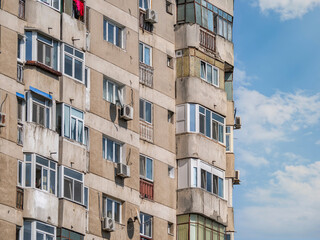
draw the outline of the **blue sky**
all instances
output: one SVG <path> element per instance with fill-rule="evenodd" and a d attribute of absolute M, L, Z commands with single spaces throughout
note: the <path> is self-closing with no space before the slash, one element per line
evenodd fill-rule
<path fill-rule="evenodd" d="M 240 170 L 241 186 L 234 186 L 234 197 L 236 240 L 318 240 L 320 235 L 320 74 L 320 0 L 235 0 L 234 25 L 235 62 L 234 88 L 235 104 L 237 110 L 237 115 L 242 117 L 242 130 L 235 130 L 235 140 L 236 168 Z"/>

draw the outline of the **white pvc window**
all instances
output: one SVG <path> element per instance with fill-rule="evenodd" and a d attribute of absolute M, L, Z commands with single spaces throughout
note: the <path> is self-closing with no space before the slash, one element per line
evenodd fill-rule
<path fill-rule="evenodd" d="M 32 122 L 34 122 L 47 128 L 50 128 L 50 124 L 51 108 L 51 100 L 48 99 L 44 97 L 34 93 L 31 93 L 31 104 L 32 102 L 31 108 L 30 115 L 31 113 L 31 118 Z"/>
<path fill-rule="evenodd" d="M 104 211 L 103 209 L 104 216 L 112 219 L 119 223 L 121 223 L 121 203 L 117 201 L 110 198 L 104 197 L 103 201 Z"/>
<path fill-rule="evenodd" d="M 152 181 L 153 181 L 153 159 L 150 158 L 142 155 L 140 155 L 140 177 L 147 180 Z"/>
<path fill-rule="evenodd" d="M 85 81 L 84 80 L 85 68 L 84 57 L 84 53 L 68 45 L 64 44 L 64 53 L 63 51 L 64 57 L 64 62 L 63 67 L 64 65 L 64 74 L 65 74 L 81 82 Z"/>
<path fill-rule="evenodd" d="M 203 61 L 200 61 L 200 74 L 201 78 L 208 82 L 209 83 L 215 86 L 219 87 L 219 72 L 218 68 L 215 67 Z"/>
<path fill-rule="evenodd" d="M 60 10 L 60 0 L 39 0 L 42 2 L 50 6 L 51 7 L 55 8 L 56 10 Z"/>
<path fill-rule="evenodd" d="M 123 27 L 118 26 L 117 24 L 109 20 L 105 19 L 104 20 L 104 40 L 105 40 L 121 48 L 123 48 L 123 34 L 124 30 Z"/>
<path fill-rule="evenodd" d="M 103 158 L 116 163 L 121 163 L 122 161 L 122 144 L 119 143 L 106 137 L 103 137 Z"/>
<path fill-rule="evenodd" d="M 140 119 L 141 120 L 151 124 L 152 122 L 152 103 L 151 103 L 144 99 L 140 99 L 139 103 L 140 111 L 140 115 L 139 113 Z"/>
<path fill-rule="evenodd" d="M 109 102 L 116 104 L 119 100 L 119 98 L 122 98 L 123 93 L 123 89 L 116 83 L 112 81 L 109 79 L 105 78 L 103 81 L 103 98 Z"/>
<path fill-rule="evenodd" d="M 151 0 L 139 0 L 139 8 L 140 8 L 144 10 L 149 9 L 151 6 Z"/>
<path fill-rule="evenodd" d="M 141 42 L 139 44 L 139 61 L 147 65 L 152 66 L 152 47 L 149 46 Z"/>
<path fill-rule="evenodd" d="M 61 189 L 60 195 L 65 198 L 78 203 L 83 204 L 85 203 L 84 198 L 85 198 L 84 189 L 84 178 L 83 174 L 77 171 L 61 166 L 60 169 L 60 173 L 61 177 L 60 182 L 61 180 L 61 185 L 60 189 Z"/>
<path fill-rule="evenodd" d="M 56 228 L 53 226 L 37 221 L 33 221 L 25 220 L 24 223 L 24 228 L 23 239 L 26 240 L 36 239 L 37 240 L 52 240 L 56 239 Z"/>
<path fill-rule="evenodd" d="M 142 236 L 142 240 L 144 235 L 145 236 L 149 238 L 152 238 L 152 227 L 153 217 L 150 215 L 140 212 L 140 218 L 141 222 L 140 227 L 140 235 Z"/>
<path fill-rule="evenodd" d="M 83 112 L 72 107 L 67 105 L 64 105 L 64 125 L 63 123 L 64 129 L 64 136 L 68 138 L 72 139 L 81 143 L 83 143 L 84 127 L 84 114 Z"/>
<path fill-rule="evenodd" d="M 233 152 L 233 126 L 227 126 L 226 129 L 226 151 L 229 152 Z"/>

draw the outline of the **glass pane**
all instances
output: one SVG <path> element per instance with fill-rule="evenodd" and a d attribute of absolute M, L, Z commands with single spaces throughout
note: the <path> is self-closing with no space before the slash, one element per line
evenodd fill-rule
<path fill-rule="evenodd" d="M 213 240 L 219 240 L 218 237 L 218 233 L 214 231 L 213 232 Z"/>
<path fill-rule="evenodd" d="M 38 50 L 37 54 L 37 58 L 38 62 L 44 63 L 43 56 L 44 55 L 43 52 L 44 44 L 38 41 L 38 46 L 37 50 Z"/>
<path fill-rule="evenodd" d="M 211 112 L 208 110 L 206 110 L 206 135 L 207 137 L 211 137 Z"/>
<path fill-rule="evenodd" d="M 214 113 L 212 113 L 212 118 L 223 124 L 224 124 L 224 118 Z"/>
<path fill-rule="evenodd" d="M 114 43 L 114 27 L 116 26 L 112 25 L 114 24 L 108 23 L 108 41 L 112 43 Z"/>
<path fill-rule="evenodd" d="M 81 182 L 75 181 L 74 182 L 74 200 L 78 202 L 82 203 L 83 191 L 83 186 Z"/>
<path fill-rule="evenodd" d="M 218 123 L 214 121 L 212 121 L 212 138 L 216 140 L 218 140 Z"/>
<path fill-rule="evenodd" d="M 44 234 L 37 232 L 36 235 L 36 240 L 44 240 Z"/>
<path fill-rule="evenodd" d="M 195 7 L 196 5 L 196 23 L 200 25 L 201 25 L 201 9 L 200 5 L 196 4 Z"/>
<path fill-rule="evenodd" d="M 47 191 L 48 189 L 48 170 L 44 168 L 43 170 L 42 185 L 43 183 L 42 189 Z"/>
<path fill-rule="evenodd" d="M 195 121 L 196 123 L 195 114 L 195 105 L 193 104 L 188 105 L 190 106 L 190 130 L 191 132 L 195 132 L 196 126 L 194 125 L 196 125 Z"/>
<path fill-rule="evenodd" d="M 219 124 L 219 142 L 224 143 L 224 126 Z"/>
<path fill-rule="evenodd" d="M 182 224 L 184 225 L 179 225 L 177 226 L 178 230 L 177 232 L 178 236 L 178 238 L 176 239 L 180 240 L 184 240 L 188 239 L 188 224 Z"/>
<path fill-rule="evenodd" d="M 22 162 L 18 162 L 18 185 L 20 185 L 21 187 L 22 181 Z"/>
<path fill-rule="evenodd" d="M 39 230 L 52 234 L 54 234 L 54 227 L 49 226 L 41 223 L 39 222 L 36 223 L 36 228 Z"/>
<path fill-rule="evenodd" d="M 213 176 L 213 192 L 214 194 L 218 194 L 218 177 L 214 175 Z"/>
<path fill-rule="evenodd" d="M 38 105 L 39 114 L 38 118 L 39 116 L 38 123 L 43 126 L 44 126 L 45 121 L 44 117 L 45 118 L 44 114 L 45 114 L 44 112 L 45 110 L 43 106 Z"/>
<path fill-rule="evenodd" d="M 83 62 L 80 61 L 75 59 L 75 78 L 82 82 L 83 80 Z"/>
<path fill-rule="evenodd" d="M 182 215 L 178 216 L 177 220 L 178 224 L 183 223 L 188 223 L 189 221 L 189 215 Z"/>
<path fill-rule="evenodd" d="M 78 180 L 81 181 L 83 180 L 83 175 L 80 173 L 75 171 L 68 168 L 64 168 L 64 175 L 66 175 L 70 177 Z"/>
<path fill-rule="evenodd" d="M 226 135 L 226 151 L 230 151 L 230 135 Z"/>
<path fill-rule="evenodd" d="M 146 161 L 146 170 L 147 170 L 146 174 L 146 178 L 152 180 L 153 178 L 153 160 L 149 158 L 147 158 Z"/>
<path fill-rule="evenodd" d="M 25 183 L 26 187 L 31 187 L 31 163 L 27 163 L 26 166 L 25 175 L 26 175 L 25 179 Z"/>
<path fill-rule="evenodd" d="M 53 237 L 51 236 L 46 235 L 46 240 L 53 240 Z"/>
<path fill-rule="evenodd" d="M 145 176 L 145 157 L 141 156 L 140 157 L 140 176 L 146 177 Z"/>
<path fill-rule="evenodd" d="M 204 228 L 204 226 L 202 225 L 197 225 L 199 226 L 198 239 L 205 239 Z"/>
<path fill-rule="evenodd" d="M 151 234 L 152 228 L 152 217 L 148 215 L 144 215 L 144 235 L 151 237 L 152 237 L 152 232 Z"/>
<path fill-rule="evenodd" d="M 109 199 L 107 199 L 107 204 L 106 213 L 106 217 L 111 218 L 112 218 L 112 209 L 113 201 Z"/>
<path fill-rule="evenodd" d="M 213 72 L 214 74 L 213 78 L 215 79 L 213 81 L 214 85 L 218 86 L 219 84 L 218 74 L 218 70 L 214 68 L 213 70 L 214 70 Z"/>
<path fill-rule="evenodd" d="M 74 182 L 70 179 L 65 177 L 64 180 L 64 197 L 67 198 L 72 199 L 73 189 L 73 187 L 72 182 Z"/>
<path fill-rule="evenodd" d="M 46 50 L 45 59 L 45 63 L 47 66 L 51 66 L 52 64 L 51 58 L 52 56 L 52 47 L 47 45 L 45 45 L 45 52 Z"/>
<path fill-rule="evenodd" d="M 139 110 L 140 114 L 139 115 L 141 120 L 142 118 L 144 121 L 144 101 L 140 99 L 139 104 Z"/>
<path fill-rule="evenodd" d="M 31 240 L 31 222 L 27 221 L 24 221 L 24 234 L 23 239 L 26 240 Z"/>
<path fill-rule="evenodd" d="M 55 171 L 50 170 L 50 187 L 49 192 L 53 194 L 55 194 Z"/>
<path fill-rule="evenodd" d="M 43 158 L 39 156 L 36 156 L 36 162 L 45 166 L 49 166 L 49 161 L 48 160 Z"/>
<path fill-rule="evenodd" d="M 205 134 L 205 116 L 203 114 L 199 113 L 199 129 L 200 133 Z"/>
<path fill-rule="evenodd" d="M 150 52 L 151 54 L 150 48 L 145 46 L 145 53 L 144 58 L 145 62 L 144 63 L 148 65 L 151 65 Z"/>
<path fill-rule="evenodd" d="M 106 99 L 107 99 L 107 81 L 105 80 L 103 80 L 103 98 Z"/>
<path fill-rule="evenodd" d="M 219 16 L 218 21 L 218 34 L 222 36 L 223 36 L 223 23 L 221 18 Z"/>
<path fill-rule="evenodd" d="M 78 140 L 81 144 L 83 141 L 83 122 L 79 120 L 78 121 Z"/>
<path fill-rule="evenodd" d="M 197 232 L 198 228 L 197 230 L 197 225 L 195 224 L 190 224 L 190 239 L 198 239 L 197 236 L 198 235 Z"/>
<path fill-rule="evenodd" d="M 200 66 L 200 76 L 202 79 L 206 79 L 206 64 L 205 63 L 201 61 Z"/>
<path fill-rule="evenodd" d="M 40 165 L 36 165 L 36 182 L 35 180 L 36 184 L 36 188 L 41 189 L 42 181 L 41 177 L 42 175 L 42 167 Z"/>
<path fill-rule="evenodd" d="M 107 101 L 112 102 L 112 104 L 114 100 L 113 93 L 114 87 L 113 89 L 114 85 L 114 84 L 108 81 L 108 90 Z"/>
<path fill-rule="evenodd" d="M 178 14 L 177 21 L 181 21 L 185 20 L 185 10 L 184 12 L 185 8 L 185 5 L 178 5 L 178 9 L 177 14 Z"/>
<path fill-rule="evenodd" d="M 78 110 L 74 108 L 71 108 L 71 115 L 72 115 L 78 118 L 83 119 L 83 112 Z"/>
<path fill-rule="evenodd" d="M 212 174 L 208 172 L 207 173 L 207 185 L 206 190 L 210 192 L 212 191 Z"/>
<path fill-rule="evenodd" d="M 89 194 L 88 189 L 86 186 L 84 189 L 84 204 L 86 207 L 87 209 L 88 207 L 88 202 Z"/>
<path fill-rule="evenodd" d="M 142 0 L 139 0 L 139 7 L 142 8 L 143 7 L 143 3 Z"/>
<path fill-rule="evenodd" d="M 195 21 L 194 5 L 194 3 L 190 3 L 192 4 L 186 4 L 186 22 L 194 23 Z"/>
<path fill-rule="evenodd" d="M 145 120 L 150 123 L 152 122 L 151 117 L 151 113 L 152 107 L 151 103 L 147 102 L 145 102 L 146 108 L 146 117 L 145 115 L 146 119 Z"/>
<path fill-rule="evenodd" d="M 144 0 L 144 8 L 147 9 L 149 8 L 149 0 Z"/>
<path fill-rule="evenodd" d="M 69 138 L 70 136 L 70 107 L 66 106 L 64 108 L 64 136 Z"/>
<path fill-rule="evenodd" d="M 141 43 L 139 43 L 139 61 L 142 62 L 143 62 L 143 44 Z"/>
<path fill-rule="evenodd" d="M 121 47 L 122 37 L 122 33 L 121 35 L 122 32 L 120 28 L 118 27 L 115 28 L 116 32 L 116 40 L 115 44 L 119 47 Z"/>
<path fill-rule="evenodd" d="M 65 60 L 64 69 L 64 73 L 70 76 L 73 76 L 72 71 L 72 57 L 71 57 L 67 55 L 65 55 L 65 59 L 64 62 Z"/>
<path fill-rule="evenodd" d="M 213 66 L 207 65 L 207 79 L 206 77 L 207 82 L 212 83 L 212 67 Z"/>
<path fill-rule="evenodd" d="M 202 7 L 202 26 L 207 29 L 208 29 L 208 10 L 206 8 Z M 201 1 L 204 2 L 206 1 Z"/>
<path fill-rule="evenodd" d="M 225 38 L 227 38 L 227 23 L 224 19 L 223 21 L 224 35 Z"/>
<path fill-rule="evenodd" d="M 50 109 L 49 108 L 45 108 L 46 113 L 45 114 L 46 127 L 49 128 L 50 120 Z"/>
<path fill-rule="evenodd" d="M 219 180 L 219 194 L 218 195 L 223 198 L 224 196 L 224 186 L 223 179 L 221 178 L 217 179 Z"/>
<path fill-rule="evenodd" d="M 232 41 L 232 26 L 229 22 L 228 24 L 228 40 L 231 41 Z"/>
<path fill-rule="evenodd" d="M 197 187 L 198 186 L 197 181 L 197 167 L 193 167 L 193 173 L 192 180 L 193 178 L 192 182 L 192 186 L 194 187 Z"/>
<path fill-rule="evenodd" d="M 112 141 L 108 139 L 107 140 L 107 159 L 111 161 L 113 161 L 113 141 Z"/>
<path fill-rule="evenodd" d="M 202 169 L 201 170 L 201 188 L 206 189 L 206 171 Z"/>
<path fill-rule="evenodd" d="M 37 123 L 38 108 L 37 106 L 39 106 L 37 104 L 33 103 L 32 106 L 32 121 Z"/>
<path fill-rule="evenodd" d="M 114 209 L 114 217 L 115 221 L 120 223 L 121 222 L 120 217 L 120 204 L 116 202 L 113 204 L 115 204 Z"/>
<path fill-rule="evenodd" d="M 102 140 L 103 152 L 103 158 L 107 159 L 106 158 L 106 145 L 107 139 L 103 138 Z"/>
<path fill-rule="evenodd" d="M 120 149 L 121 149 L 120 145 L 115 143 L 115 162 L 117 163 L 121 162 L 120 159 Z"/>
<path fill-rule="evenodd" d="M 71 139 L 76 140 L 76 119 L 75 118 L 71 118 Z"/>
<path fill-rule="evenodd" d="M 81 52 L 77 50 L 75 50 L 75 56 L 79 58 L 83 59 L 84 54 Z"/>

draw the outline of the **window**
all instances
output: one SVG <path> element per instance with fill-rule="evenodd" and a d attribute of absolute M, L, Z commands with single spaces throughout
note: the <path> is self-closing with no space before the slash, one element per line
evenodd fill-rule
<path fill-rule="evenodd" d="M 64 12 L 72 17 L 77 19 L 83 22 L 84 20 L 84 15 L 85 13 L 84 9 L 85 1 L 83 0 L 64 0 Z"/>
<path fill-rule="evenodd" d="M 30 109 L 30 113 L 31 121 L 43 126 L 47 128 L 50 128 L 50 123 L 52 100 L 40 95 L 37 94 L 33 92 L 30 95 L 31 104 Z"/>
<path fill-rule="evenodd" d="M 229 152 L 233 152 L 233 126 L 227 126 L 226 129 L 226 151 Z"/>
<path fill-rule="evenodd" d="M 139 108 L 140 106 L 140 120 L 144 121 L 151 124 L 152 122 L 152 103 L 149 102 L 143 99 L 140 99 Z"/>
<path fill-rule="evenodd" d="M 104 208 L 103 211 L 104 217 L 107 217 L 112 219 L 119 223 L 121 223 L 121 203 L 112 199 L 105 197 L 103 199 L 103 204 Z"/>
<path fill-rule="evenodd" d="M 174 233 L 174 224 L 170 222 L 168 222 L 168 234 L 173 235 Z"/>
<path fill-rule="evenodd" d="M 171 0 L 166 0 L 166 12 L 172 15 L 173 13 L 172 7 L 172 3 Z"/>
<path fill-rule="evenodd" d="M 59 69 L 58 64 L 59 52 L 58 50 L 59 46 L 58 42 L 50 38 L 35 32 L 26 31 L 25 33 L 26 37 L 26 42 L 25 57 L 27 62 L 29 60 L 36 61 L 45 65 L 58 71 Z"/>
<path fill-rule="evenodd" d="M 54 9 L 60 10 L 60 1 L 58 0 L 39 0 L 42 2 L 50 6 L 51 7 L 56 8 Z"/>
<path fill-rule="evenodd" d="M 56 195 L 57 183 L 57 163 L 48 159 L 35 154 L 25 154 L 25 162 L 24 183 L 25 187 L 30 187 L 39 189 L 50 193 Z M 22 180 L 21 183 L 23 186 Z M 22 172 L 21 175 L 22 177 Z"/>
<path fill-rule="evenodd" d="M 19 93 L 16 93 L 17 97 L 17 117 L 18 121 L 24 121 L 24 106 L 25 104 L 24 95 Z"/>
<path fill-rule="evenodd" d="M 174 179 L 175 176 L 174 167 L 170 166 L 168 166 L 168 176 L 173 179 Z"/>
<path fill-rule="evenodd" d="M 139 0 L 139 8 L 143 9 L 144 10 L 149 9 L 151 5 L 151 0 Z"/>
<path fill-rule="evenodd" d="M 220 115 L 205 108 L 199 105 L 195 104 L 187 104 L 189 113 L 188 120 L 188 131 L 193 132 L 198 132 L 204 135 L 221 143 L 225 143 L 224 135 L 225 129 L 225 118 Z"/>
<path fill-rule="evenodd" d="M 84 114 L 83 112 L 72 107 L 67 105 L 64 105 L 64 125 L 63 123 L 64 129 L 64 136 L 68 138 L 72 139 L 81 143 L 83 143 L 84 122 Z"/>
<path fill-rule="evenodd" d="M 121 48 L 123 48 L 123 35 L 124 29 L 111 21 L 107 19 L 104 19 L 104 33 L 103 35 L 105 40 Z"/>
<path fill-rule="evenodd" d="M 227 20 L 227 16 L 224 15 L 227 13 L 220 13 L 220 9 L 219 11 L 218 24 L 218 34 L 226 39 L 230 41 L 232 41 L 232 23 Z M 224 16 L 221 16 L 222 15 Z"/>
<path fill-rule="evenodd" d="M 153 161 L 152 159 L 142 155 L 140 155 L 140 177 L 147 180 L 152 181 L 153 181 Z"/>
<path fill-rule="evenodd" d="M 23 163 L 22 161 L 18 161 L 17 172 L 17 185 L 21 187 L 23 186 Z"/>
<path fill-rule="evenodd" d="M 167 58 L 167 66 L 171 68 L 173 68 L 173 58 L 172 57 L 168 55 Z"/>
<path fill-rule="evenodd" d="M 55 239 L 56 231 L 55 227 L 52 226 L 38 221 L 33 221 L 25 220 L 24 223 L 24 235 L 23 239 L 26 240 L 36 239 L 39 240 L 53 240 Z"/>
<path fill-rule="evenodd" d="M 215 86 L 219 87 L 219 73 L 218 68 L 215 67 L 203 61 L 200 61 L 200 77 L 209 83 Z"/>
<path fill-rule="evenodd" d="M 107 78 L 104 78 L 103 83 L 103 98 L 109 102 L 115 104 L 121 100 L 118 98 L 122 98 L 123 92 L 123 88 L 121 87 L 116 83 Z"/>
<path fill-rule="evenodd" d="M 187 215 L 181 215 L 177 217 L 177 240 L 199 240 L 208 239 L 221 240 L 225 240 L 226 227 L 221 224 L 210 219 L 199 215 L 193 214 Z"/>
<path fill-rule="evenodd" d="M 116 142 L 106 137 L 103 137 L 103 158 L 116 163 L 121 163 L 122 161 L 122 144 Z"/>
<path fill-rule="evenodd" d="M 173 112 L 169 110 L 168 111 L 168 122 L 173 124 L 174 122 L 174 112 Z"/>
<path fill-rule="evenodd" d="M 150 66 L 152 66 L 152 48 L 149 46 L 145 44 L 140 42 L 139 45 L 139 60 L 140 62 Z"/>
<path fill-rule="evenodd" d="M 62 228 L 58 228 L 57 233 L 57 240 L 84 240 L 84 236 L 78 233 Z"/>
<path fill-rule="evenodd" d="M 78 203 L 83 204 L 84 204 L 84 178 L 83 174 L 74 170 L 62 166 L 60 167 L 61 177 L 61 185 L 60 196 Z"/>
<path fill-rule="evenodd" d="M 149 240 L 147 239 L 152 238 L 152 225 L 153 217 L 150 215 L 140 212 L 140 218 L 141 222 L 140 229 L 141 240 Z M 144 238 L 144 236 L 146 237 L 148 238 Z"/>
<path fill-rule="evenodd" d="M 84 69 L 85 71 L 84 62 L 84 53 L 68 45 L 64 44 L 64 74 L 65 74 L 81 82 L 85 81 L 84 80 Z"/>
<path fill-rule="evenodd" d="M 24 56 L 24 41 L 23 37 L 24 36 L 18 35 L 17 44 L 17 58 L 18 62 L 23 62 Z"/>

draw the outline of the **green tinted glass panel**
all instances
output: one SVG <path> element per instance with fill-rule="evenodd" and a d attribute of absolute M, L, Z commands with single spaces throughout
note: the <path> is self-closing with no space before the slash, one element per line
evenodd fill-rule
<path fill-rule="evenodd" d="M 177 19 L 178 21 L 182 21 L 185 20 L 185 5 L 178 5 L 178 9 L 177 13 L 178 15 Z"/>
<path fill-rule="evenodd" d="M 194 3 L 190 3 L 192 4 L 186 4 L 186 22 L 194 23 L 195 22 L 194 9 Z"/>
<path fill-rule="evenodd" d="M 178 216 L 178 220 L 177 218 L 178 224 L 183 223 L 188 223 L 189 221 L 189 215 L 182 215 Z"/>

